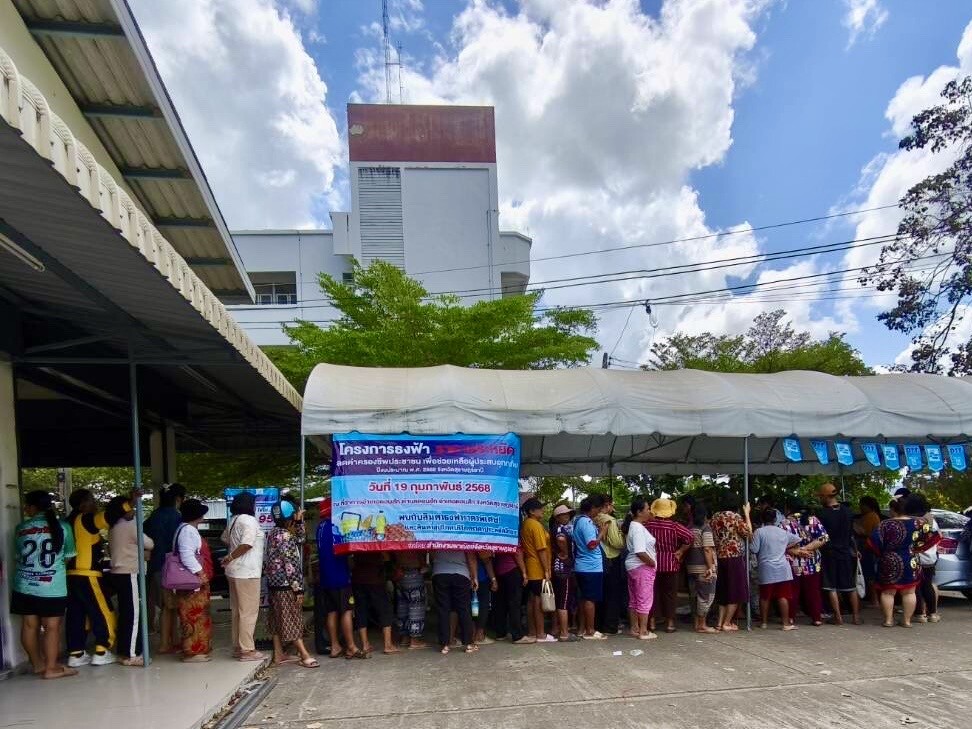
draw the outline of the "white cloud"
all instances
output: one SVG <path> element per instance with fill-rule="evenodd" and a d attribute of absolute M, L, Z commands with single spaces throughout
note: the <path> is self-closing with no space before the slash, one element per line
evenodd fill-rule
<path fill-rule="evenodd" d="M 161 3 L 150 0 L 132 0 L 132 7 L 229 225 L 238 228 L 319 226 L 312 209 L 321 198 L 337 203 L 338 197 L 333 187 L 335 168 L 343 165 L 343 149 L 335 121 L 325 104 L 327 89 L 294 24 L 289 7 L 305 12 L 314 10 L 315 0 L 295 0 L 283 5 L 270 0 L 171 0 Z"/>
<path fill-rule="evenodd" d="M 941 172 L 954 161 L 956 151 L 947 149 L 935 154 L 926 148 L 912 151 L 901 150 L 877 155 L 865 165 L 857 188 L 852 196 L 851 205 L 867 208 L 896 204 L 911 187 L 930 175 Z M 889 133 L 896 139 L 909 133 L 912 117 L 921 111 L 942 102 L 940 93 L 948 82 L 962 75 L 972 73 L 972 22 L 965 29 L 957 51 L 958 64 L 938 67 L 926 76 L 912 77 L 903 82 L 889 103 L 885 114 L 891 127 Z M 856 239 L 895 233 L 902 216 L 900 209 L 893 207 L 885 210 L 860 216 L 856 222 Z M 858 267 L 873 264 L 877 259 L 881 246 L 854 249 L 845 255 L 842 268 Z M 856 302 L 860 314 L 886 310 L 896 299 L 892 291 L 888 295 Z M 897 358 L 910 360 L 911 346 Z"/>
<path fill-rule="evenodd" d="M 487 104 L 495 105 L 502 226 L 532 234 L 534 258 L 711 234 L 695 190 L 687 184 L 692 171 L 722 161 L 732 143 L 733 99 L 742 83 L 751 83 L 756 36 L 752 26 L 769 3 L 726 0 L 664 3 L 657 19 L 644 14 L 636 0 L 523 0 L 514 14 L 487 0 L 473 0 L 454 21 L 451 50 L 432 63 L 426 73 L 406 68 L 409 102 Z M 651 342 L 676 331 L 738 332 L 747 329 L 756 313 L 785 306 L 796 325 L 823 334 L 839 325 L 833 320 L 816 318 L 810 301 L 766 302 L 757 295 L 704 305 L 655 307 L 660 327 L 654 334 L 643 312 L 635 310 L 616 356 L 642 362 Z M 760 251 L 759 241 L 751 233 L 658 247 L 647 247 L 586 257 L 533 262 L 533 281 L 584 275 L 595 271 L 621 271 L 749 255 Z M 720 288 L 755 270 L 749 265 L 688 275 L 548 290 L 547 303 L 570 305 L 633 299 L 655 299 L 672 294 Z M 359 53 L 361 99 L 383 98 L 383 68 L 373 51 Z M 624 326 L 628 308 L 603 313 L 599 341 L 610 349 Z M 759 278 L 772 281 L 818 270 L 805 262 L 776 272 L 764 271 Z"/>
<path fill-rule="evenodd" d="M 854 45 L 858 38 L 862 36 L 871 36 L 887 21 L 889 14 L 886 8 L 882 6 L 881 0 L 843 0 L 846 8 L 842 23 L 850 32 L 848 43 L 848 48 Z"/>

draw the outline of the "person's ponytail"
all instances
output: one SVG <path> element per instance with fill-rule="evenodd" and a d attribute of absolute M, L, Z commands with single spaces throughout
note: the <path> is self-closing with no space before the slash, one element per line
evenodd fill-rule
<path fill-rule="evenodd" d="M 49 493 L 41 490 L 37 490 L 28 493 L 25 497 L 25 503 L 43 513 L 45 517 L 55 552 L 59 552 L 63 549 L 65 538 L 63 527 L 53 506 L 53 498 Z"/>
<path fill-rule="evenodd" d="M 53 508 L 48 508 L 44 513 L 51 536 L 53 549 L 55 553 L 59 552 L 63 549 L 65 537 L 62 525 L 58 516 Z"/>

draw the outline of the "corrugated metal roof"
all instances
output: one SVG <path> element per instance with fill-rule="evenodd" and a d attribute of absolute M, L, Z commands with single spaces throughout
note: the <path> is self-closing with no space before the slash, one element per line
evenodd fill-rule
<path fill-rule="evenodd" d="M 208 184 L 132 14 L 125 0 L 13 0 L 13 3 L 125 178 L 145 214 L 159 228 L 207 286 L 222 296 L 253 300 L 253 290 Z"/>
<path fill-rule="evenodd" d="M 110 292 L 113 304 L 161 334 L 172 332 L 178 340 L 199 336 L 250 364 L 219 379 L 239 381 L 241 399 L 260 392 L 268 409 L 294 412 L 302 407 L 299 394 L 239 325 L 212 292 L 162 233 L 49 107 L 48 102 L 31 82 L 20 74 L 12 60 L 0 50 L 0 143 L 15 140 L 1 156 L 0 179 L 6 221 L 19 230 L 29 230 L 47 245 L 57 248 L 57 259 L 98 291 Z M 35 275 L 21 265 L 7 275 L 0 269 L 0 287 L 27 301 L 44 301 L 48 316 L 55 316 L 62 305 L 73 320 L 82 327 L 97 323 L 97 317 L 88 317 L 77 294 L 49 275 Z M 101 234 L 85 247 L 82 232 L 97 223 Z M 209 253 L 200 237 L 182 240 L 183 246 L 198 245 L 199 253 Z M 111 244 L 120 236 L 130 245 L 128 249 Z M 129 271 L 121 264 L 128 259 L 135 268 Z M 36 189 L 27 183 L 37 178 Z M 48 177 L 58 181 L 54 189 Z M 175 229 L 177 235 L 187 230 Z"/>

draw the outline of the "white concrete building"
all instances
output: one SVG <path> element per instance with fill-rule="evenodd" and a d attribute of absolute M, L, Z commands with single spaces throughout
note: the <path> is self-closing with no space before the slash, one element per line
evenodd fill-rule
<path fill-rule="evenodd" d="M 233 237 L 256 294 L 256 303 L 230 306 L 239 322 L 259 344 L 288 344 L 280 324 L 300 318 L 325 325 L 337 318 L 337 312 L 324 299 L 318 285 L 318 273 L 325 272 L 340 278 L 350 276 L 353 258 L 365 266 L 378 259 L 389 261 L 423 283 L 430 293 L 455 292 L 467 303 L 525 292 L 529 280 L 531 239 L 520 233 L 499 230 L 498 195 L 493 108 L 487 107 L 352 105 L 348 107 L 351 196 L 351 212 L 331 213 L 332 229 L 311 231 L 277 230 L 234 232 Z"/>

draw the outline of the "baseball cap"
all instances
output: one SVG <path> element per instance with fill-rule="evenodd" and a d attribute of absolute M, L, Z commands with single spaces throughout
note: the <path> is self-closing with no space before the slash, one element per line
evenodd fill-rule
<path fill-rule="evenodd" d="M 561 504 L 556 507 L 553 512 L 553 516 L 558 516 L 566 514 L 574 514 L 574 509 L 567 506 L 568 505 Z"/>
<path fill-rule="evenodd" d="M 540 500 L 534 497 L 526 500 L 521 507 L 522 511 L 527 512 L 542 508 L 544 505 Z"/>

